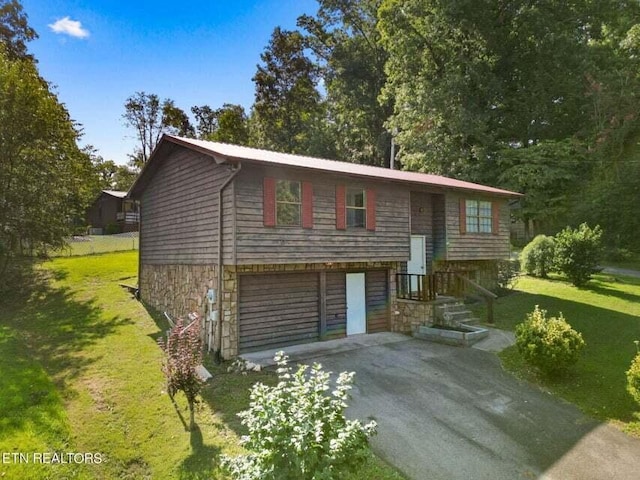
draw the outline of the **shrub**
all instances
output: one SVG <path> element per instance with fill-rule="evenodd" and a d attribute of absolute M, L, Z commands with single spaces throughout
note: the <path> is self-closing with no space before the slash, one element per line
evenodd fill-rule
<path fill-rule="evenodd" d="M 108 235 L 118 234 L 121 233 L 121 229 L 119 225 L 114 223 L 110 223 L 106 226 L 105 230 L 105 234 Z"/>
<path fill-rule="evenodd" d="M 513 289 L 517 280 L 519 273 L 519 263 L 515 260 L 504 260 L 502 261 L 498 261 L 497 266 L 497 286 L 503 290 L 509 290 Z"/>
<path fill-rule="evenodd" d="M 157 340 L 165 354 L 162 369 L 167 381 L 167 389 L 171 399 L 179 390 L 184 393 L 188 402 L 190 413 L 190 430 L 195 429 L 195 403 L 204 383 L 203 379 L 198 374 L 195 368 L 202 364 L 202 346 L 198 327 L 200 323 L 196 319 L 192 324 L 185 326 L 183 319 L 179 318 L 174 326 L 168 333 L 166 342 L 161 339 Z"/>
<path fill-rule="evenodd" d="M 356 472 L 368 456 L 368 439 L 375 431 L 375 421 L 363 426 L 358 420 L 347 420 L 344 415 L 348 393 L 352 386 L 354 373 L 341 373 L 337 379 L 335 389 L 329 394 L 330 374 L 323 371 L 318 363 L 310 367 L 301 364 L 295 372 L 287 364 L 288 357 L 279 351 L 275 358 L 278 368 L 279 383 L 273 388 L 257 382 L 252 388 L 250 408 L 238 414 L 250 432 L 239 441 L 251 453 L 233 458 L 222 456 L 222 467 L 235 478 L 246 480 L 253 479 L 278 480 L 330 479 L 342 478 L 346 472 Z"/>
<path fill-rule="evenodd" d="M 627 388 L 628 392 L 632 395 L 636 402 L 640 403 L 640 352 L 638 352 L 633 360 L 629 369 L 626 373 L 627 379 Z M 636 341 L 636 346 L 638 346 L 638 341 Z"/>
<path fill-rule="evenodd" d="M 601 259 L 603 250 L 601 242 L 602 231 L 599 225 L 592 229 L 584 222 L 575 230 L 568 227 L 564 229 L 556 235 L 555 240 L 556 245 L 555 252 L 555 264 L 559 271 L 565 274 L 572 283 L 577 286 L 583 285 L 590 280 L 592 274 L 600 271 L 598 265 Z"/>
<path fill-rule="evenodd" d="M 521 269 L 530 275 L 546 278 L 547 276 L 554 268 L 555 242 L 553 238 L 545 235 L 537 235 L 530 243 L 526 245 L 521 254 Z"/>
<path fill-rule="evenodd" d="M 545 375 L 558 375 L 576 363 L 585 345 L 582 335 L 573 329 L 560 313 L 559 317 L 546 318 L 547 312 L 536 305 L 534 311 L 528 314 L 526 321 L 518 325 L 515 330 L 517 347 L 526 362 L 540 369 Z"/>

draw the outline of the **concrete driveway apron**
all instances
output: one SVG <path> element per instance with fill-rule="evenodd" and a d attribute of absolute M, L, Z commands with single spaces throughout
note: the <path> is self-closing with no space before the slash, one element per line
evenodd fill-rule
<path fill-rule="evenodd" d="M 502 370 L 499 360 L 494 354 L 476 349 L 450 347 L 412 339 L 371 346 L 314 357 L 308 361 L 298 358 L 302 363 L 321 362 L 325 368 L 334 372 L 356 371 L 356 382 L 348 415 L 362 420 L 373 418 L 379 423 L 379 433 L 372 441 L 373 451 L 412 479 L 450 480 L 488 479 L 530 479 L 628 480 L 640 478 L 640 441 L 585 416 L 575 407 L 516 379 Z"/>

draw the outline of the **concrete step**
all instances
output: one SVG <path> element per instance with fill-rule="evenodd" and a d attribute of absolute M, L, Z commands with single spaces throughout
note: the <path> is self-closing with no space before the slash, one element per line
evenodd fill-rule
<path fill-rule="evenodd" d="M 453 311 L 448 310 L 448 311 L 443 312 L 442 316 L 445 320 L 450 321 L 458 322 L 463 320 L 472 316 L 472 312 L 467 310 Z"/>

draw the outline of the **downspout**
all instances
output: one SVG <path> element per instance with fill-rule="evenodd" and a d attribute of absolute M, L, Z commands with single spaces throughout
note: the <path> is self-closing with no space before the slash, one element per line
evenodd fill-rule
<path fill-rule="evenodd" d="M 222 331 L 222 321 L 224 316 L 222 311 L 223 289 L 223 201 L 223 194 L 225 189 L 233 180 L 241 170 L 242 165 L 239 161 L 236 168 L 230 176 L 225 181 L 220 188 L 218 194 L 218 213 L 217 264 L 218 268 L 217 277 L 217 296 L 218 320 L 216 326 L 214 352 L 214 358 L 217 363 L 221 363 Z"/>

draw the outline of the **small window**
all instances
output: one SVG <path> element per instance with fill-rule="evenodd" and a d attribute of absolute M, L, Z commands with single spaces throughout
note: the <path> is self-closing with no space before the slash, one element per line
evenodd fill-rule
<path fill-rule="evenodd" d="M 492 226 L 493 222 L 492 213 L 492 206 L 491 202 L 486 201 L 468 200 L 466 202 L 466 231 L 469 233 L 492 233 Z"/>
<path fill-rule="evenodd" d="M 364 228 L 366 225 L 366 197 L 365 190 L 361 189 L 347 189 L 346 198 L 346 217 L 347 227 L 360 227 Z"/>
<path fill-rule="evenodd" d="M 283 180 L 278 180 L 276 184 L 276 224 L 279 226 L 299 226 L 301 223 L 301 191 L 300 182 Z"/>

